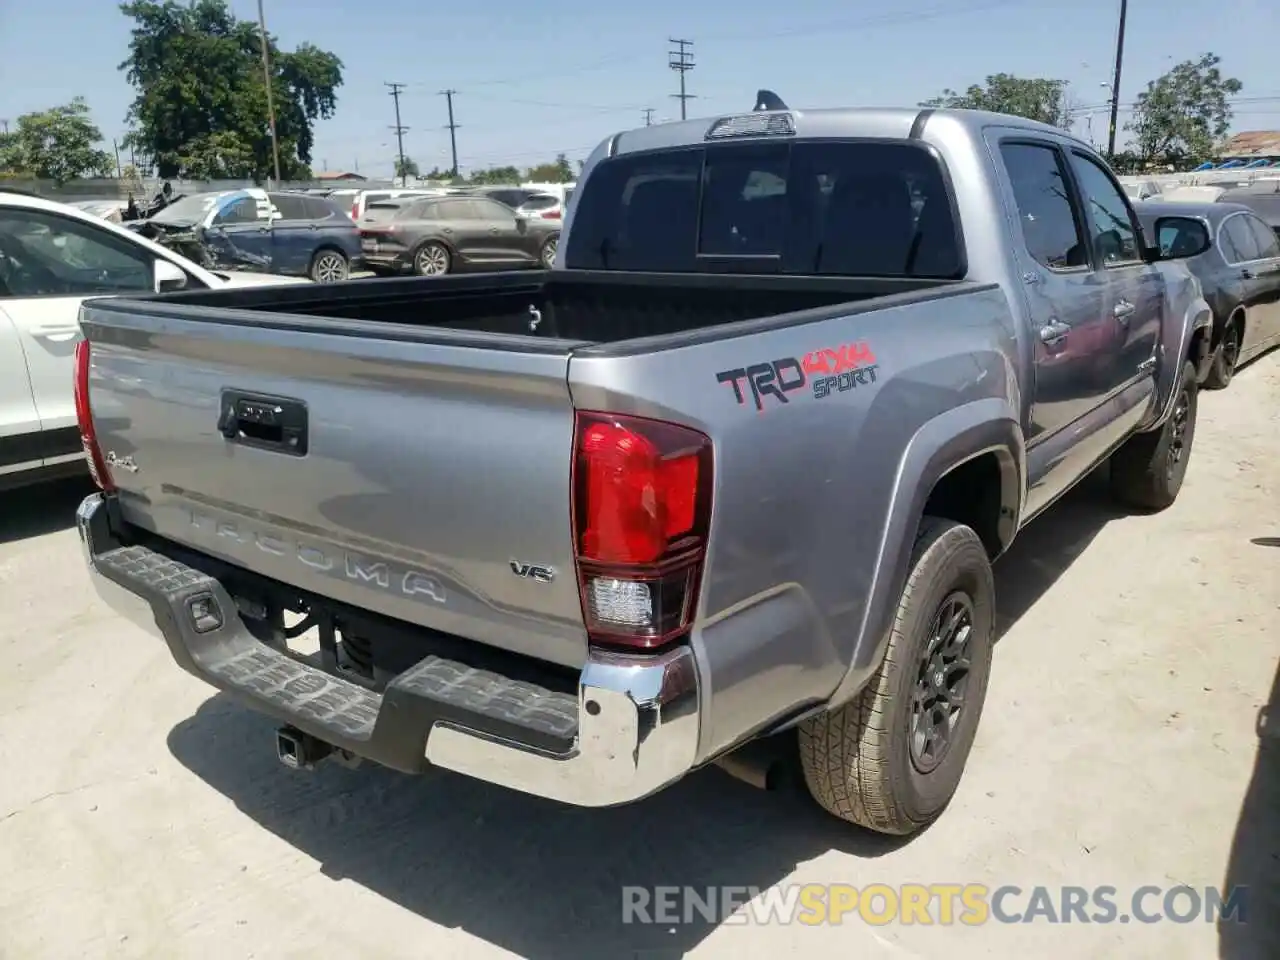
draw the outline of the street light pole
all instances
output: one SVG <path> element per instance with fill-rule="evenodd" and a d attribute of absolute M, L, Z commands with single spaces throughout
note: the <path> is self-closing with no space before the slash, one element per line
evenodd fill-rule
<path fill-rule="evenodd" d="M 278 188 L 281 182 L 279 155 L 276 122 L 273 99 L 272 80 L 268 48 L 268 42 L 263 4 L 263 0 L 258 0 L 258 12 L 260 31 L 261 47 L 272 148 L 275 183 Z"/>

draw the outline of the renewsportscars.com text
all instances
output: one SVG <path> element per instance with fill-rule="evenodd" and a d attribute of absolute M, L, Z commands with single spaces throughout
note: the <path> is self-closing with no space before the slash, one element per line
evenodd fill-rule
<path fill-rule="evenodd" d="M 846 884 L 798 884 L 764 888 L 743 886 L 697 887 L 664 886 L 622 888 L 623 923 L 641 924 L 673 924 L 703 922 L 722 924 L 789 924 L 816 925 L 855 922 L 873 925 L 904 924 L 977 926 L 993 922 L 1005 924 L 1211 923 L 1224 922 L 1247 923 L 1248 888 L 1238 886 L 1224 893 L 1216 888 L 1142 886 L 1123 894 L 1112 886 L 1033 886 L 965 884 L 873 884 L 861 888 Z"/>

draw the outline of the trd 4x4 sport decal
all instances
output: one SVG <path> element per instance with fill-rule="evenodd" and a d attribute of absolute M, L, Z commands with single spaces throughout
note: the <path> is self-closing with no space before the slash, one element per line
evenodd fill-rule
<path fill-rule="evenodd" d="M 809 352 L 801 359 L 790 357 L 720 372 L 716 376 L 717 382 L 730 384 L 738 406 L 747 402 L 742 383 L 746 383 L 756 410 L 763 411 L 765 396 L 783 404 L 790 402 L 788 395 L 809 386 L 815 399 L 822 399 L 834 393 L 846 392 L 860 385 L 876 383 L 877 360 L 868 343 L 860 342 Z"/>

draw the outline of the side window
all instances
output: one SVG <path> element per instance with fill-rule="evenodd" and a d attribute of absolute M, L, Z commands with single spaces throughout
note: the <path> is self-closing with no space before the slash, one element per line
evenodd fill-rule
<path fill-rule="evenodd" d="M 1091 242 L 1097 262 L 1105 266 L 1116 266 L 1141 261 L 1141 247 L 1130 209 L 1123 193 L 1104 169 L 1091 158 L 1073 151 L 1071 155 L 1072 166 L 1078 180 L 1090 223 Z"/>
<path fill-rule="evenodd" d="M 283 221 L 299 221 L 311 219 L 311 214 L 306 199 L 297 195 L 287 194 L 270 194 L 270 200 L 280 214 Z"/>
<path fill-rule="evenodd" d="M 438 214 L 440 219 L 452 221 L 463 220 L 471 220 L 475 219 L 470 202 L 465 200 L 447 200 L 438 204 Z"/>
<path fill-rule="evenodd" d="M 212 222 L 216 225 L 224 226 L 237 224 L 257 222 L 258 218 L 257 201 L 252 197 L 241 197 L 219 211 Z"/>
<path fill-rule="evenodd" d="M 476 199 L 469 202 L 474 212 L 480 219 L 490 221 L 509 222 L 515 218 L 514 209 L 492 200 L 484 199 Z"/>
<path fill-rule="evenodd" d="M 18 209 L 0 209 L 0 288 L 12 297 L 73 296 L 149 291 L 153 289 L 154 264 L 151 255 L 127 241 L 92 225 L 42 212 Z"/>
<path fill-rule="evenodd" d="M 1263 221 L 1254 215 L 1245 215 L 1244 219 L 1246 219 L 1258 243 L 1260 251 L 1260 258 L 1266 259 L 1275 258 L 1280 258 L 1280 237 Z"/>
<path fill-rule="evenodd" d="M 1001 155 L 1012 185 L 1025 244 L 1029 253 L 1038 262 L 1051 269 L 1066 269 L 1086 266 L 1088 262 L 1087 250 L 1076 220 L 1058 151 L 1051 146 L 1020 143 L 1001 144 Z"/>
<path fill-rule="evenodd" d="M 1230 263 L 1244 263 L 1262 258 L 1262 249 L 1249 226 L 1247 214 L 1239 213 L 1231 216 L 1224 220 L 1219 229 L 1219 242 L 1226 260 Z"/>

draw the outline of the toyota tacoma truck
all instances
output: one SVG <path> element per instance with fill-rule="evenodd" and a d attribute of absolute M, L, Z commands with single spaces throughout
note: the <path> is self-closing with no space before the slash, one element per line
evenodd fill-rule
<path fill-rule="evenodd" d="M 993 564 L 1026 525 L 1105 459 L 1116 496 L 1139 511 L 1161 510 L 1177 498 L 1190 457 L 1210 312 L 1191 273 L 1147 242 L 1121 185 L 1092 148 L 1061 130 L 1001 114 L 927 109 L 794 110 L 766 102 L 746 114 L 652 126 L 608 137 L 586 161 L 554 267 L 548 271 L 198 292 L 86 302 L 75 387 L 82 442 L 101 490 L 80 504 L 77 524 L 95 585 L 112 607 L 162 639 L 180 666 L 278 722 L 274 745 L 286 766 L 367 760 L 409 773 L 433 766 L 576 805 L 634 802 L 763 738 L 795 738 L 804 781 L 819 804 L 837 816 L 883 833 L 908 834 L 937 818 L 956 789 L 979 723 L 995 642 Z"/>

